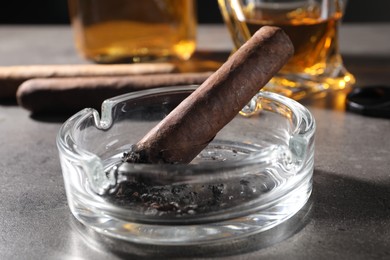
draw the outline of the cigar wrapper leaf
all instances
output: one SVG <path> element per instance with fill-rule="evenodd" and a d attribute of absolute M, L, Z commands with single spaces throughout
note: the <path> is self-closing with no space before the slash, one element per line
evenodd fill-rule
<path fill-rule="evenodd" d="M 85 64 L 63 65 L 42 65 L 20 66 L 8 66 L 0 67 L 0 99 L 14 98 L 18 88 L 22 83 L 28 80 L 38 78 L 61 78 L 84 77 L 99 77 L 118 76 L 141 75 L 150 74 L 171 73 L 176 71 L 177 69 L 175 65 L 168 63 L 147 63 L 143 64 L 121 64 L 105 65 Z"/>
<path fill-rule="evenodd" d="M 277 73 L 293 54 L 294 48 L 289 38 L 280 28 L 265 26 L 258 31 L 214 73 L 197 89 L 179 105 L 156 126 L 143 137 L 124 158 L 125 163 L 168 163 L 172 164 L 183 163 L 188 163 L 199 154 L 224 126 L 232 120 L 237 114 L 264 85 Z"/>
<path fill-rule="evenodd" d="M 35 113 L 60 112 L 75 112 L 84 108 L 89 107 L 99 109 L 104 100 L 115 96 L 135 91 L 167 86 L 190 85 L 198 85 L 204 82 L 211 74 L 211 72 L 202 72 L 200 73 L 176 73 L 112 77 L 89 77 L 32 79 L 25 82 L 19 87 L 16 95 L 18 103 L 22 107 Z"/>

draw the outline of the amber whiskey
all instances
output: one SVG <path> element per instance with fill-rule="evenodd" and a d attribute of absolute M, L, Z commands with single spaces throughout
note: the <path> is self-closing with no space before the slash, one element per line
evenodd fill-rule
<path fill-rule="evenodd" d="M 304 10 L 300 9 L 294 10 L 278 11 L 256 10 L 251 12 L 250 18 L 245 21 L 245 24 L 248 29 L 250 34 L 252 34 L 261 27 L 265 25 L 277 26 L 283 29 L 289 36 L 295 48 L 295 54 L 285 66 L 282 70 L 291 73 L 303 73 L 311 75 L 318 75 L 323 73 L 326 69 L 327 64 L 331 63 L 337 58 L 338 50 L 338 39 L 337 24 L 341 17 L 341 13 L 337 12 L 331 17 L 326 19 L 322 19 L 318 10 L 314 8 L 313 10 Z"/>
<path fill-rule="evenodd" d="M 190 58 L 195 49 L 196 41 L 196 21 L 193 0 L 144 0 L 140 1 L 134 0 L 69 0 L 69 4 L 73 27 L 74 28 L 77 48 L 87 58 L 99 62 L 105 63 L 123 61 L 138 62 L 142 61 L 163 59 L 173 57 L 185 60 Z"/>

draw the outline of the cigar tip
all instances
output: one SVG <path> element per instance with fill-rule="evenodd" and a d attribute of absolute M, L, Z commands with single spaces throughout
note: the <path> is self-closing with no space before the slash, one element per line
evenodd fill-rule
<path fill-rule="evenodd" d="M 252 38 L 252 39 L 257 40 L 261 40 L 261 41 L 267 38 L 271 38 L 277 36 L 278 36 L 278 40 L 283 44 L 278 45 L 280 46 L 284 49 L 286 53 L 287 53 L 291 56 L 294 52 L 294 47 L 290 38 L 285 32 L 282 28 L 275 26 L 263 26 L 257 31 L 255 33 Z"/>

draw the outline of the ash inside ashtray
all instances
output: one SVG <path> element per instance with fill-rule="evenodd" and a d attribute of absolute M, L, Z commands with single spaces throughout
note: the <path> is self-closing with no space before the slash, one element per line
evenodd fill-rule
<path fill-rule="evenodd" d="M 174 182 L 171 183 L 163 178 L 174 173 L 168 172 L 163 175 L 162 179 L 157 176 L 139 174 L 130 164 L 119 163 L 107 169 L 106 173 L 116 177 L 117 185 L 111 188 L 103 197 L 111 204 L 125 209 L 129 209 L 141 215 L 164 217 L 189 217 L 209 214 L 215 212 L 232 209 L 254 201 L 275 188 L 281 182 L 274 175 L 266 171 L 254 171 L 243 176 L 232 174 L 223 174 L 217 178 L 212 172 L 210 176 L 204 176 L 204 178 L 196 178 L 197 181 L 192 182 L 188 181 L 178 184 Z M 198 155 L 192 163 L 196 165 L 202 165 L 210 167 L 215 164 L 235 160 L 241 160 L 245 158 L 258 148 L 251 145 L 227 142 L 221 143 L 216 142 L 211 144 Z"/>
<path fill-rule="evenodd" d="M 206 214 L 238 206 L 244 203 L 249 202 L 272 189 L 275 184 L 274 182 L 263 182 L 258 178 L 251 178 L 226 180 L 223 182 L 219 182 L 207 184 L 191 184 L 169 185 L 154 185 L 140 180 L 121 182 L 114 193 L 104 195 L 105 199 L 114 205 L 124 208 L 133 210 L 140 214 L 151 216 L 184 217 L 185 216 Z"/>

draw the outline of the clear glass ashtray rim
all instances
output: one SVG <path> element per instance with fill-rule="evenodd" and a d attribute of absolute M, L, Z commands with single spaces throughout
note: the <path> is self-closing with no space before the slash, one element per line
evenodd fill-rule
<path fill-rule="evenodd" d="M 90 116 L 94 116 L 95 127 L 104 131 L 109 129 L 113 123 L 113 108 L 120 103 L 130 99 L 135 99 L 147 95 L 151 95 L 163 93 L 174 93 L 180 91 L 186 92 L 195 90 L 198 86 L 196 85 L 186 85 L 182 86 L 176 86 L 150 89 L 133 92 L 117 96 L 106 100 L 102 103 L 101 116 L 97 110 L 90 108 L 86 108 L 80 111 L 68 119 L 61 127 L 57 135 L 56 140 L 57 146 L 60 154 L 65 156 L 72 161 L 82 161 L 99 160 L 98 156 L 78 146 L 73 137 L 73 134 L 77 125 Z M 186 164 L 188 165 L 177 164 L 173 165 L 169 164 L 161 165 L 140 164 L 136 166 L 138 172 L 141 169 L 153 172 L 157 170 L 166 170 L 164 171 L 178 170 L 189 175 L 199 174 L 223 168 L 225 169 L 245 167 L 253 165 L 267 164 L 277 148 L 272 145 L 260 149 L 239 160 L 225 161 L 206 164 Z M 290 139 L 298 137 L 308 140 L 312 138 L 316 129 L 316 125 L 314 117 L 309 110 L 298 102 L 282 95 L 266 91 L 261 91 L 252 99 L 269 99 L 288 107 L 295 116 L 296 121 L 289 137 Z"/>
<path fill-rule="evenodd" d="M 283 112 L 271 110 L 278 109 L 280 105 L 288 107 L 293 115 L 292 126 L 288 132 L 292 134 L 287 138 L 303 140 L 302 144 L 309 148 L 304 151 L 304 155 L 300 169 L 294 169 L 300 173 L 295 176 L 293 170 L 289 181 L 289 189 L 280 189 L 267 193 L 262 197 L 231 209 L 180 218 L 163 219 L 158 216 L 147 218 L 129 209 L 112 204 L 103 198 L 100 193 L 92 188 L 95 173 L 106 176 L 106 172 L 102 160 L 98 155 L 88 152 L 78 145 L 73 136 L 79 130 L 76 126 L 85 120 L 91 120 L 95 127 L 103 131 L 108 131 L 112 125 L 112 114 L 116 105 L 131 99 L 135 99 L 147 95 L 175 93 L 179 91 L 187 92 L 195 90 L 197 86 L 177 86 L 172 87 L 146 90 L 126 94 L 103 101 L 101 118 L 95 109 L 87 108 L 79 112 L 67 120 L 61 127 L 56 140 L 60 156 L 66 191 L 70 209 L 72 213 L 79 221 L 103 234 L 129 241 L 150 244 L 158 244 L 167 245 L 178 244 L 183 245 L 205 243 L 212 241 L 224 240 L 264 231 L 281 223 L 295 214 L 306 202 L 311 193 L 313 166 L 315 119 L 308 110 L 296 101 L 274 93 L 262 91 L 253 98 L 255 102 L 266 99 L 279 103 L 274 107 L 270 107 L 270 112 Z M 152 165 L 142 164 L 134 165 L 137 174 L 152 176 L 157 176 L 162 172 L 168 173 L 172 171 L 181 173 L 168 176 L 174 184 L 211 181 L 219 178 L 223 179 L 246 175 L 245 169 L 262 169 L 268 165 L 272 165 L 278 150 L 274 144 L 251 153 L 246 157 L 237 160 L 200 164 L 178 165 Z M 125 233 L 121 227 L 129 224 L 134 225 L 145 231 L 141 234 L 126 230 Z M 177 236 L 167 240 L 165 234 L 169 233 L 172 227 L 180 231 Z M 197 230 L 201 233 L 211 229 L 216 232 L 205 237 L 197 236 Z M 153 236 L 155 230 L 161 230 L 162 237 Z M 271 213 L 285 207 L 283 214 Z M 225 237 L 225 232 L 231 232 L 232 237 Z M 240 231 L 230 228 L 238 225 Z M 71 169 L 67 168 L 69 164 L 78 169 Z"/>

